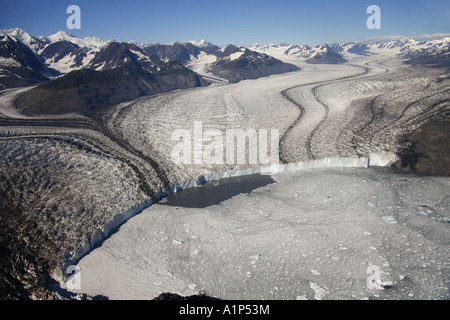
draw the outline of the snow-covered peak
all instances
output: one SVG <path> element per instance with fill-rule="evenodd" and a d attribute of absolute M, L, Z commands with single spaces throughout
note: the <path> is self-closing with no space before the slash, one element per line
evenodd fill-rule
<path fill-rule="evenodd" d="M 75 44 L 84 49 L 89 50 L 97 50 L 103 47 L 109 43 L 109 41 L 105 41 L 97 37 L 87 37 L 83 39 L 77 37 L 67 33 L 63 31 L 60 31 L 46 38 L 51 42 L 63 41 L 67 41 Z"/>
<path fill-rule="evenodd" d="M 299 46 L 285 43 L 275 44 L 270 44 L 266 45 L 258 43 L 248 49 L 260 53 L 264 53 L 268 55 L 276 58 L 283 61 L 285 60 L 289 60 L 308 57 L 310 56 L 310 48 L 305 45 Z"/>
<path fill-rule="evenodd" d="M 423 50 L 428 50 L 435 51 L 450 46 L 450 37 L 443 37 L 439 39 L 428 39 L 424 37 L 412 38 L 408 38 L 404 37 L 402 38 L 394 39 L 386 41 L 376 41 L 368 42 L 367 46 L 369 47 L 371 51 L 380 54 L 389 54 L 393 55 L 402 54 L 406 54 L 412 52 Z"/>
<path fill-rule="evenodd" d="M 0 32 L 1 35 L 7 35 L 12 38 L 12 39 L 21 41 L 25 43 L 26 42 L 28 42 L 33 39 L 33 37 L 23 30 L 19 28 L 13 28 L 11 29 L 1 29 Z"/>
<path fill-rule="evenodd" d="M 329 45 L 325 43 L 321 45 L 320 45 L 316 47 L 315 46 L 316 52 L 320 53 L 323 52 L 327 52 L 331 50 L 329 46 L 327 46 Z"/>
<path fill-rule="evenodd" d="M 33 52 L 37 52 L 40 45 L 42 41 L 32 36 L 23 30 L 19 28 L 13 28 L 11 29 L 1 29 L 0 31 L 0 35 L 4 35 L 8 36 L 15 41 L 23 43 L 25 45 L 30 48 Z"/>
<path fill-rule="evenodd" d="M 215 46 L 214 44 L 204 39 L 203 39 L 198 42 L 193 40 L 185 42 L 185 43 L 189 43 L 197 47 L 202 48 L 208 47 Z"/>
<path fill-rule="evenodd" d="M 54 34 L 49 36 L 48 38 L 51 42 L 55 42 L 63 40 L 70 42 L 72 42 L 72 40 L 77 37 L 75 37 L 63 31 L 58 31 L 58 32 Z"/>

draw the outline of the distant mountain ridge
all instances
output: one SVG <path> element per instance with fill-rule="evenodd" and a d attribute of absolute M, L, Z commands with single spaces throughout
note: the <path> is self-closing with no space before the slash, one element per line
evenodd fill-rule
<path fill-rule="evenodd" d="M 231 44 L 221 48 L 210 43 L 203 39 L 198 47 L 192 43 L 194 42 L 176 43 L 169 45 L 154 44 L 145 46 L 141 46 L 146 54 L 154 54 L 164 61 L 176 61 L 186 66 L 190 66 L 192 62 L 202 63 L 206 61 L 203 72 L 212 74 L 233 83 L 248 79 L 254 79 L 271 75 L 294 71 L 299 71 L 298 67 L 284 62 L 268 55 L 247 49 L 249 48 L 239 47 Z"/>
<path fill-rule="evenodd" d="M 337 64 L 349 62 L 341 56 L 341 54 L 331 49 L 327 44 L 324 44 L 317 48 L 316 49 L 315 51 L 308 59 L 304 60 L 308 63 L 313 64 Z"/>
<path fill-rule="evenodd" d="M 7 37 L 29 49 L 36 57 L 45 72 L 39 73 L 29 81 L 11 81 L 15 76 L 18 80 L 22 75 L 12 72 L 8 73 L 12 76 L 0 83 L 0 89 L 10 87 L 31 85 L 50 80 L 71 72 L 87 68 L 98 71 L 105 66 L 101 66 L 98 62 L 106 59 L 98 55 L 106 53 L 101 49 L 108 48 L 110 58 L 115 55 L 117 59 L 125 59 L 124 51 L 112 53 L 115 49 L 124 48 L 123 43 L 118 47 L 116 40 L 105 41 L 99 38 L 91 37 L 81 39 L 62 31 L 48 37 L 33 37 L 20 28 L 0 30 L 0 35 Z M 227 59 L 227 48 L 220 48 L 205 40 L 193 41 L 165 45 L 157 44 L 137 44 L 129 41 L 128 46 L 134 46 L 134 52 L 144 60 L 149 60 L 151 56 L 156 56 L 165 63 L 176 62 L 187 67 L 194 61 L 201 61 L 206 55 L 212 63 L 208 71 L 222 75 L 230 82 L 236 82 L 246 79 L 252 79 L 269 75 L 298 70 L 295 66 L 287 64 L 272 57 L 254 52 L 250 54 L 249 49 L 238 63 L 233 61 L 241 57 Z M 110 60 L 109 68 L 118 63 Z M 0 75 L 7 68 L 2 68 L 4 62 L 0 67 Z M 251 56 L 253 57 L 251 62 L 247 59 Z M 29 68 L 25 64 L 22 68 Z M 21 63 L 17 61 L 17 66 Z M 134 59 L 129 57 L 130 61 Z M 226 62 L 230 62 L 227 66 Z"/>
<path fill-rule="evenodd" d="M 298 70 L 292 63 L 300 62 L 333 64 L 344 63 L 352 56 L 364 56 L 382 54 L 397 56 L 407 59 L 411 65 L 450 67 L 450 54 L 449 56 L 450 38 L 444 36 L 438 39 L 425 39 L 400 38 L 383 40 L 359 41 L 347 41 L 342 43 L 324 44 L 313 47 L 307 45 L 275 44 L 266 45 L 258 44 L 248 47 L 232 45 L 220 47 L 206 40 L 179 42 L 168 44 L 151 44 L 128 42 L 128 45 L 135 45 L 134 53 L 143 59 L 139 64 L 154 55 L 164 63 L 177 62 L 203 76 L 212 76 L 227 82 L 234 82 Z M 90 68 L 99 71 L 100 65 L 94 62 L 102 59 L 97 56 L 103 48 L 113 43 L 119 43 L 113 40 L 105 41 L 96 37 L 79 38 L 62 31 L 47 37 L 39 36 L 35 38 L 20 28 L 0 30 L 0 89 L 33 85 L 54 79 L 74 71 Z"/>
<path fill-rule="evenodd" d="M 391 39 L 380 41 L 373 40 L 369 41 L 347 41 L 340 43 L 325 44 L 314 47 L 304 45 L 300 46 L 286 43 L 264 45 L 258 43 L 248 48 L 252 50 L 270 55 L 284 61 L 295 60 L 300 60 L 304 61 L 311 58 L 325 45 L 326 45 L 343 58 L 354 56 L 365 56 L 382 54 L 403 57 L 407 58 L 412 55 L 419 52 L 437 55 L 442 54 L 450 47 L 450 37 L 443 36 L 441 39 L 425 40 L 416 40 L 411 38 Z"/>

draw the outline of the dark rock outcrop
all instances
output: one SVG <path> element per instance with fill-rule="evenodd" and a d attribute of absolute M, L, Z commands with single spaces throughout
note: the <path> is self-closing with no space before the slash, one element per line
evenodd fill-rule
<path fill-rule="evenodd" d="M 219 300 L 219 299 L 205 295 L 206 294 L 201 294 L 189 296 L 181 296 L 177 294 L 169 293 L 162 293 L 157 297 L 152 300 L 155 300 L 203 300 Z"/>
<path fill-rule="evenodd" d="M 403 170 L 427 174 L 449 176 L 450 174 L 450 121 L 432 121 L 425 124 L 406 137 L 400 142 L 403 146 L 398 153 L 400 159 L 394 166 Z"/>

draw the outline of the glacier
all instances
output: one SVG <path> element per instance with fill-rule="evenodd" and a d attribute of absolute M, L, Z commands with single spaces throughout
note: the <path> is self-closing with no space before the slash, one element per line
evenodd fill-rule
<path fill-rule="evenodd" d="M 270 175 L 282 172 L 292 172 L 315 168 L 368 168 L 369 166 L 391 166 L 397 159 L 396 154 L 382 153 L 384 154 L 373 153 L 369 158 L 359 157 L 337 158 L 326 158 L 295 163 L 271 165 L 253 168 L 206 174 L 197 178 L 178 183 L 173 184 L 165 190 L 159 191 L 155 198 L 150 198 L 124 212 L 117 213 L 112 220 L 102 228 L 93 233 L 91 237 L 85 245 L 67 254 L 65 259 L 59 268 L 55 269 L 51 276 L 63 285 L 67 280 L 69 276 L 65 271 L 69 266 L 74 265 L 87 254 L 100 244 L 121 226 L 134 216 L 140 213 L 145 209 L 157 203 L 171 194 L 187 189 L 197 187 L 211 181 L 217 181 L 221 179 L 241 176 L 245 176 L 257 174 Z"/>
<path fill-rule="evenodd" d="M 357 161 L 358 167 L 326 167 L 332 163 L 349 164 L 354 160 L 336 160 L 327 162 L 315 163 L 315 167 L 301 170 L 285 170 L 269 174 L 271 182 L 205 207 L 185 204 L 183 198 L 168 196 L 131 218 L 115 233 L 78 262 L 81 272 L 81 292 L 91 295 L 103 294 L 111 299 L 151 299 L 166 291 L 185 296 L 202 293 L 221 299 L 291 300 L 298 299 L 448 299 L 448 244 L 450 240 L 447 222 L 418 213 L 426 203 L 434 217 L 447 214 L 448 205 L 445 200 L 450 181 L 444 177 L 427 177 L 411 174 L 395 174 L 392 169 L 384 167 L 364 167 L 368 162 Z M 192 193 L 201 198 L 220 186 L 212 181 Z M 372 270 L 379 270 L 378 287 L 374 289 L 369 283 L 373 278 Z M 198 183 L 210 177 L 204 177 Z"/>

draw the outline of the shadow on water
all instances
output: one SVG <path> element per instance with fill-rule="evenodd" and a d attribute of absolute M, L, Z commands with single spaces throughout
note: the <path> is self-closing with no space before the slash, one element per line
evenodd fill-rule
<path fill-rule="evenodd" d="M 258 188 L 271 184 L 275 182 L 271 177 L 267 175 L 254 174 L 251 175 L 227 178 L 221 179 L 217 181 L 210 181 L 197 187 L 186 189 L 170 195 L 164 200 L 159 202 L 160 205 L 165 205 L 190 208 L 205 208 L 212 205 L 216 205 L 239 194 L 248 194 Z"/>

